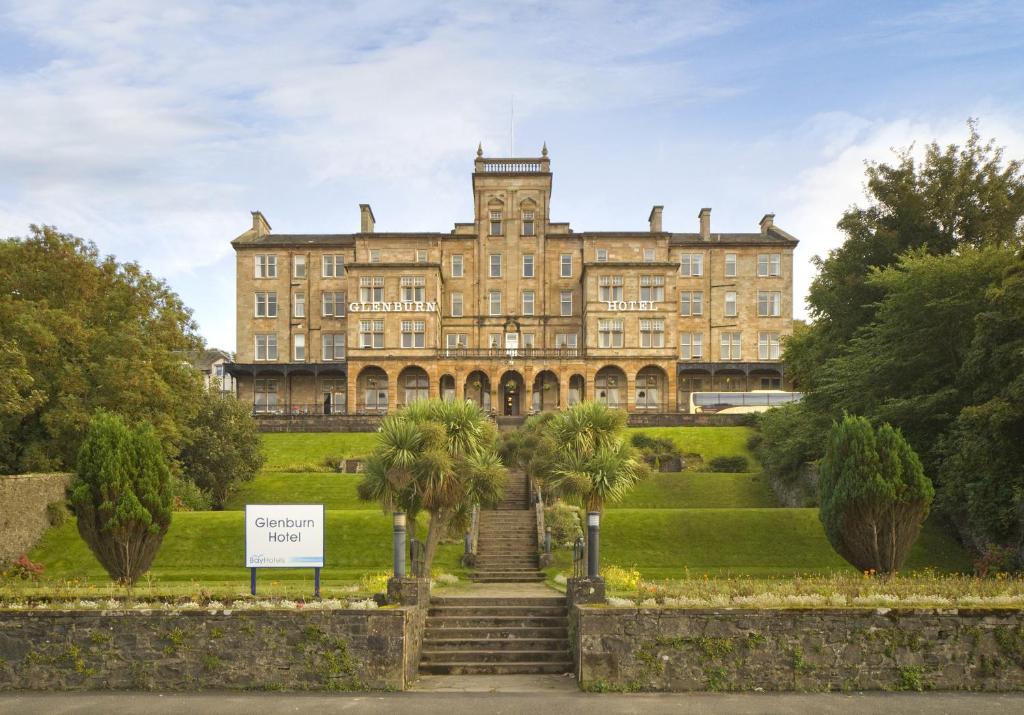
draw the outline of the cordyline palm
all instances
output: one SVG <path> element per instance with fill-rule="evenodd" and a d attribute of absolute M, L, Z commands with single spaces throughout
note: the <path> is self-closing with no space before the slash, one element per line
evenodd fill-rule
<path fill-rule="evenodd" d="M 504 485 L 505 471 L 496 454 L 496 432 L 476 405 L 470 402 L 425 400 L 412 403 L 401 412 L 382 421 L 378 437 L 378 447 L 367 461 L 366 472 L 358 490 L 362 499 L 380 502 L 386 511 L 405 510 L 415 531 L 417 514 L 424 509 L 431 515 L 424 556 L 424 566 L 428 573 L 441 538 L 453 527 L 464 527 L 475 503 L 489 504 L 498 501 Z"/>

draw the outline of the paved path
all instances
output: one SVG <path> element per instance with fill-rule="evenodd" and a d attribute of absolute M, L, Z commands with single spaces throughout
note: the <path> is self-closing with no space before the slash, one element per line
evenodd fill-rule
<path fill-rule="evenodd" d="M 455 715 L 516 715 L 522 713 L 533 715 L 593 715 L 607 713 L 649 714 L 756 715 L 767 713 L 786 715 L 853 713 L 896 715 L 962 713 L 973 715 L 1004 715 L 1024 711 L 1024 694 L 907 693 L 827 694 L 670 694 L 600 695 L 571 692 L 548 692 L 531 694 L 519 693 L 470 694 L 444 693 L 344 694 L 333 695 L 208 693 L 194 694 L 113 693 L 50 693 L 0 694 L 0 715 L 138 715 L 179 715 L 184 712 L 206 715 L 349 712 L 388 715 L 403 713 Z"/>

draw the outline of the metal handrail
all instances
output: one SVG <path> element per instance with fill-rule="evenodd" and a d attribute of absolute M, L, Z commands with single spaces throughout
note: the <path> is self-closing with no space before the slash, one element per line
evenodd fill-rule
<path fill-rule="evenodd" d="M 573 570 L 574 578 L 581 579 L 585 577 L 586 573 L 586 565 L 584 560 L 585 552 L 584 541 L 582 537 L 577 537 L 573 546 Z"/>

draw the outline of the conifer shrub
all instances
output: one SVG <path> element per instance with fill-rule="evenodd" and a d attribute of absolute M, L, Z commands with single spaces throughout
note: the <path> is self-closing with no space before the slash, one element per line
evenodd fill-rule
<path fill-rule="evenodd" d="M 875 429 L 866 418 L 847 415 L 830 430 L 825 455 L 820 464 L 821 505 L 819 515 L 830 543 L 839 555 L 861 571 L 890 574 L 898 570 L 908 555 L 928 514 L 934 495 L 932 483 L 924 474 L 920 460 L 898 430 L 886 423 Z"/>
<path fill-rule="evenodd" d="M 119 416 L 100 410 L 92 417 L 79 451 L 71 499 L 77 519 L 79 533 L 113 580 L 124 585 L 132 585 L 150 566 L 170 525 L 172 509 L 171 475 L 159 440 L 152 426 L 144 423 L 130 429 Z"/>

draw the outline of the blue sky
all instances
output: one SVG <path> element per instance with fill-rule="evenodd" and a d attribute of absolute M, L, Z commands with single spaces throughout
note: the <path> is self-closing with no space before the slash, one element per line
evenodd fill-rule
<path fill-rule="evenodd" d="M 795 281 L 798 307 L 813 274 L 808 261 L 842 241 L 834 226 L 844 208 L 863 200 L 863 161 L 889 159 L 893 146 L 964 140 L 968 116 L 980 119 L 980 131 L 1024 158 L 1024 2 L 528 2 L 282 2 L 4 2 L 0 4 L 0 235 L 25 235 L 29 223 L 46 223 L 95 241 L 102 251 L 139 263 L 169 283 L 194 310 L 202 333 L 212 345 L 234 350 L 234 272 L 230 240 L 250 226 L 249 211 L 260 208 L 278 233 L 357 231 L 359 202 L 372 203 L 380 230 L 450 230 L 452 222 L 471 219 L 470 171 L 478 140 L 489 156 L 509 155 L 509 100 L 515 96 L 515 154 L 535 155 L 546 140 L 555 174 L 552 217 L 582 230 L 643 229 L 651 204 L 664 204 L 667 230 L 694 231 L 700 207 L 711 206 L 713 231 L 753 231 L 765 212 L 775 212 L 777 224 L 800 238 Z"/>

